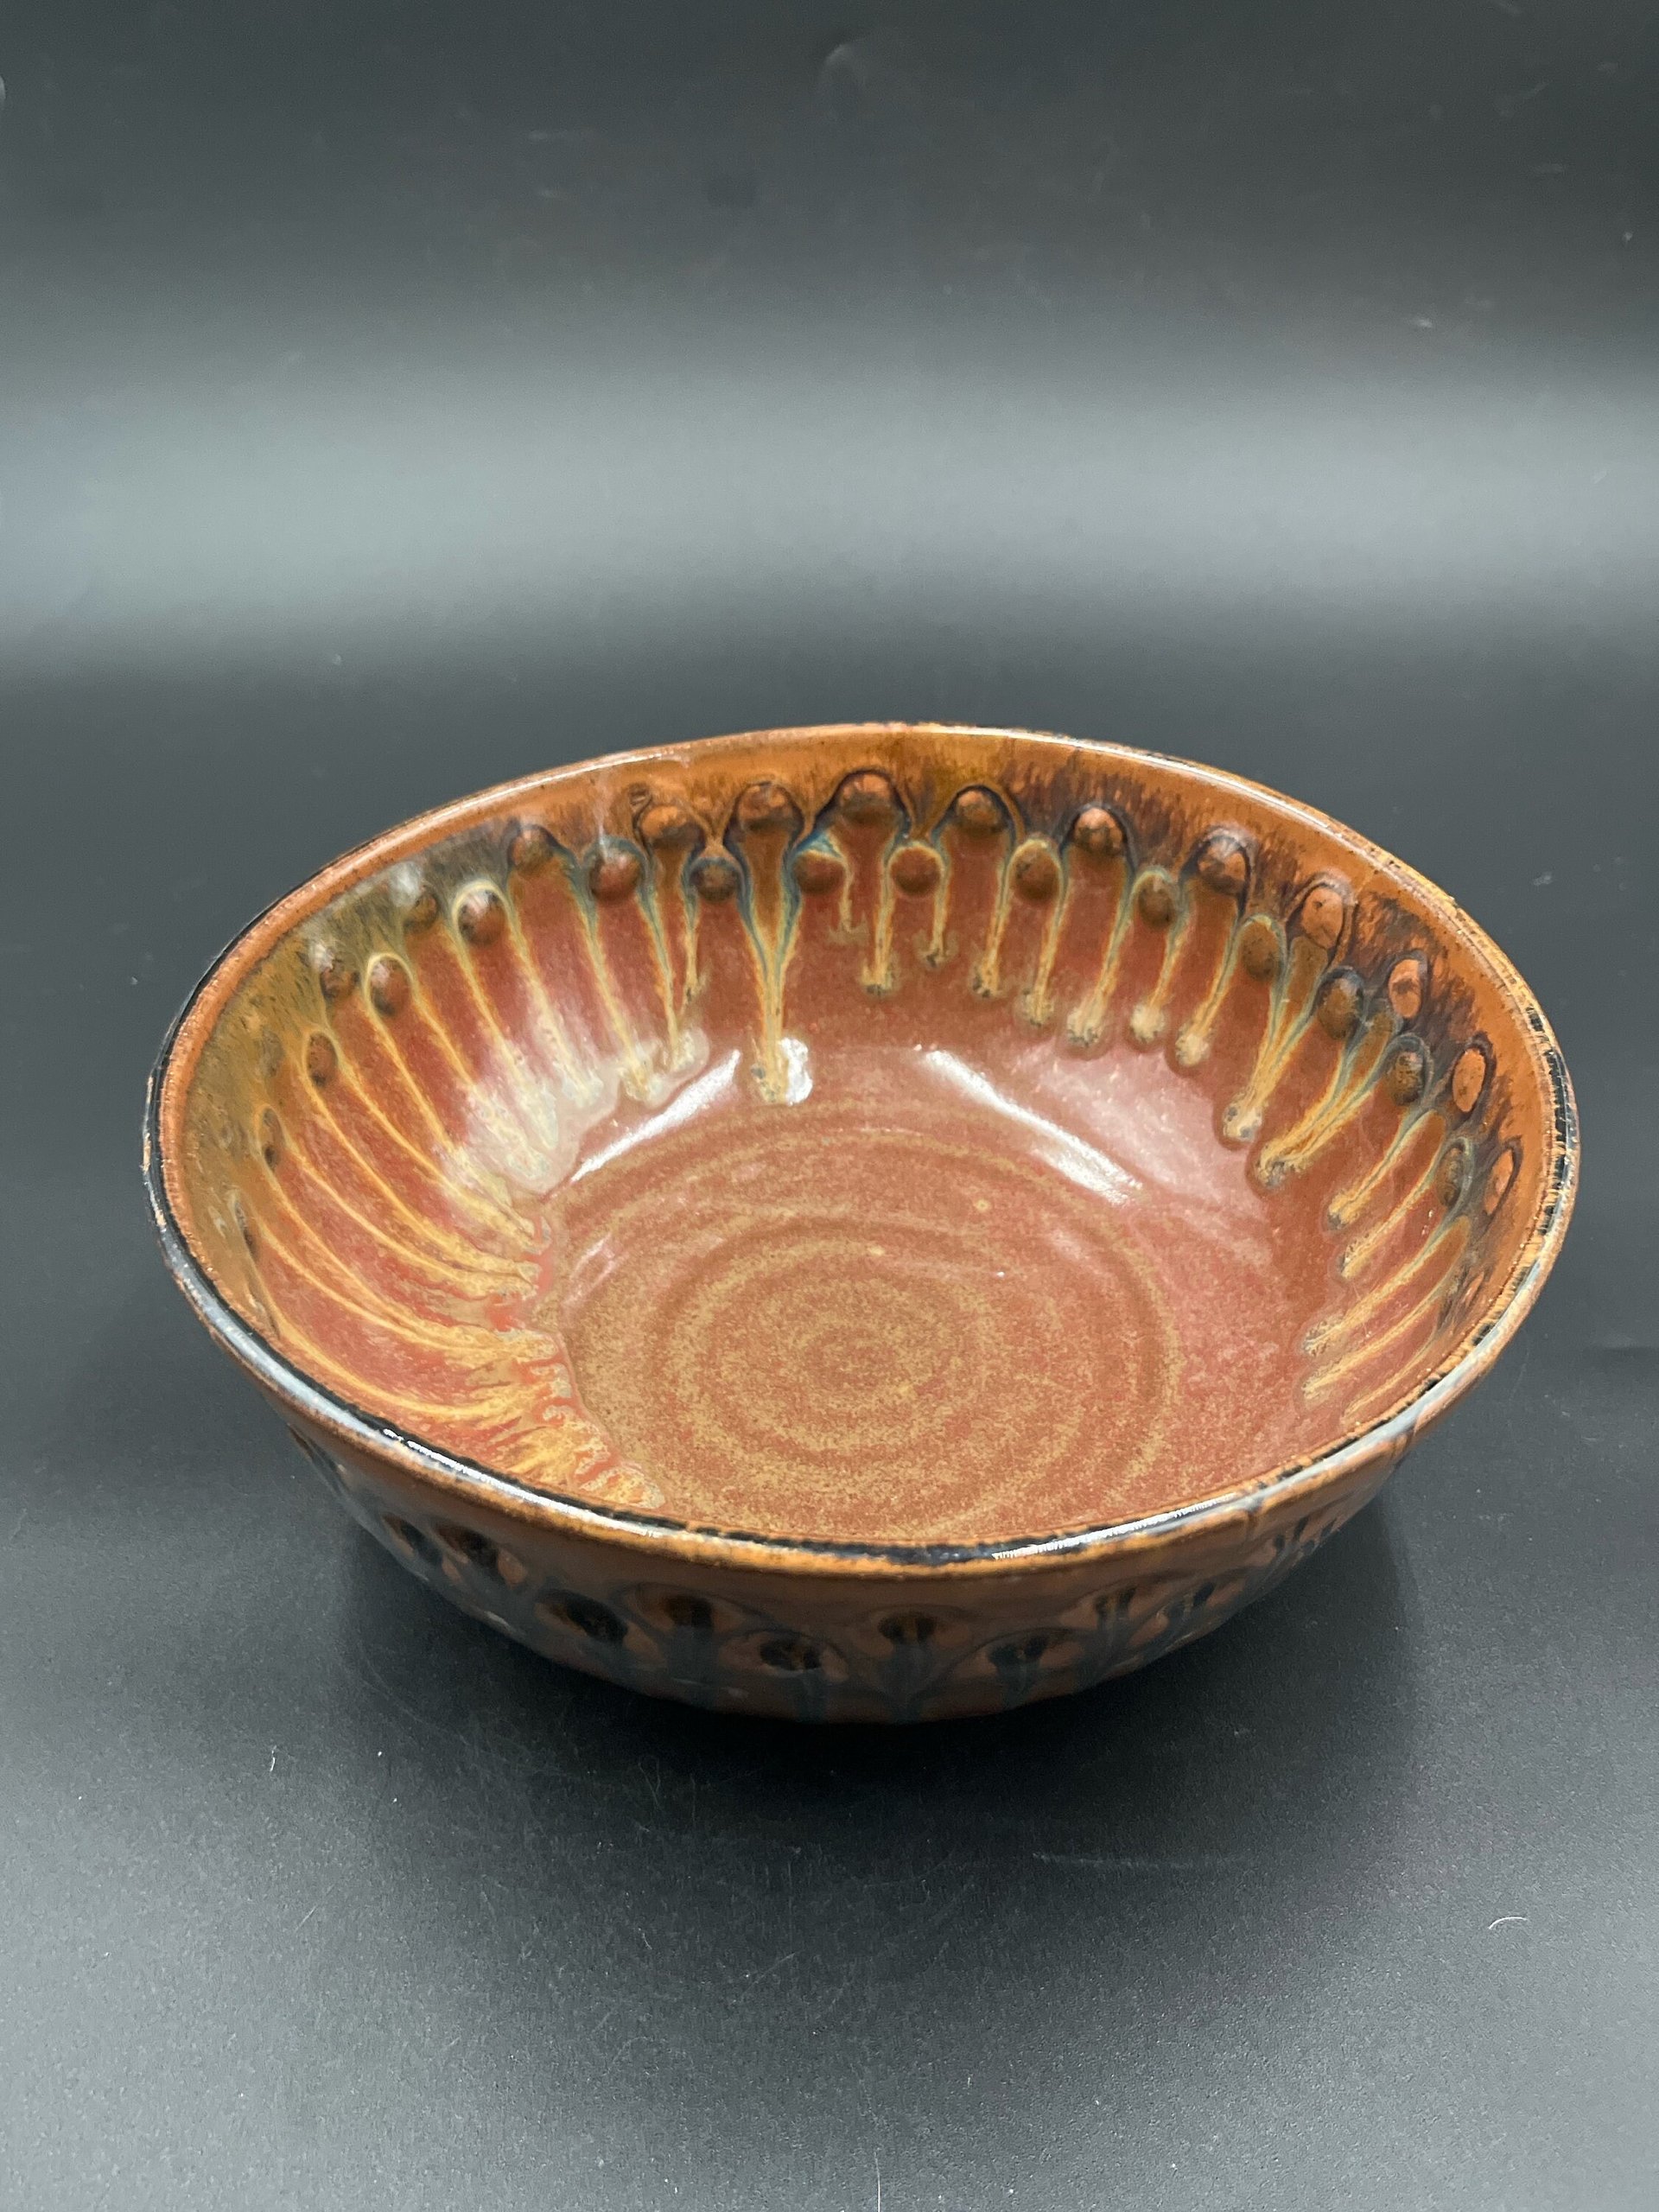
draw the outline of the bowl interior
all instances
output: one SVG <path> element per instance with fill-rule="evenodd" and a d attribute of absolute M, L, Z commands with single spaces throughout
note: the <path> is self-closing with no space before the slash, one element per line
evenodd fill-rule
<path fill-rule="evenodd" d="M 1513 974 L 1450 903 L 1398 863 L 1306 809 L 1191 766 L 1054 739 L 940 729 L 853 728 L 730 740 L 553 773 L 413 823 L 325 872 L 238 940 L 188 1009 L 168 1060 L 160 1116 L 168 1203 L 211 1288 L 289 1365 L 336 1400 L 532 1489 L 718 1527 L 849 1543 L 982 1544 L 1103 1524 L 1189 1502 L 1322 1452 L 1410 1398 L 1466 1347 L 1510 1293 L 1548 1192 L 1553 1104 L 1543 1043 Z"/>

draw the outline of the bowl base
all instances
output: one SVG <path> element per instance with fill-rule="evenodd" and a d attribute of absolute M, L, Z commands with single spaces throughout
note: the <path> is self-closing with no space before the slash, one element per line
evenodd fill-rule
<path fill-rule="evenodd" d="M 840 1541 L 974 1542 L 1150 1510 L 1236 1478 L 1241 1454 L 1269 1466 L 1296 1424 L 1302 1340 L 1328 1296 L 1330 1254 L 1294 1249 L 1306 1209 L 1274 1209 L 1249 1180 L 1243 1155 L 1218 1141 L 1211 1105 L 1154 1054 L 1065 1065 L 1049 1047 L 992 1071 L 940 1050 L 843 1053 L 791 1104 L 762 1102 L 736 1057 L 700 1076 L 677 1099 L 594 1145 L 552 1204 L 553 1311 L 582 1402 L 626 1461 L 648 1472 L 676 1516 Z"/>

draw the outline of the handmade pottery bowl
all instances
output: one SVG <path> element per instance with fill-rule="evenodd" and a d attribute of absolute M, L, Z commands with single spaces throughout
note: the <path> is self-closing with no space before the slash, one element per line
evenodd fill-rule
<path fill-rule="evenodd" d="M 150 1087 L 145 1175 L 168 1263 L 201 1319 L 257 1381 L 349 1511 L 416 1573 L 470 1611 L 558 1661 L 699 1705 L 804 1718 L 912 1719 L 1006 1707 L 1132 1669 L 1208 1630 L 1273 1584 L 1367 1501 L 1416 1436 L 1488 1369 L 1530 1306 L 1565 1231 L 1574 1184 L 1574 1109 L 1545 1019 L 1506 959 L 1449 899 L 1408 868 L 1316 812 L 1232 777 L 1128 749 L 1002 731 L 877 726 L 761 733 L 559 769 L 430 813 L 339 861 L 253 923 L 211 969 L 173 1028 Z"/>

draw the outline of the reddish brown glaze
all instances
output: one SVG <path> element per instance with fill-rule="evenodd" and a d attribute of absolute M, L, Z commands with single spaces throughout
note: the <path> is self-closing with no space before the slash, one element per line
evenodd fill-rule
<path fill-rule="evenodd" d="M 1521 1317 L 1563 1230 L 1572 1186 L 1571 1095 L 1541 1015 L 1502 957 L 1438 892 L 1351 833 L 1275 795 L 1187 765 L 1034 735 L 890 727 L 766 734 L 554 772 L 415 823 L 335 866 L 256 925 L 207 980 L 167 1052 L 154 1103 L 150 1180 L 173 1263 L 205 1319 L 254 1370 L 374 1530 L 472 1607 L 558 1656 L 703 1701 L 827 1715 L 961 1712 L 1094 1679 L 1217 1619 L 1369 1495 L 1415 1428 L 1472 1381 Z"/>

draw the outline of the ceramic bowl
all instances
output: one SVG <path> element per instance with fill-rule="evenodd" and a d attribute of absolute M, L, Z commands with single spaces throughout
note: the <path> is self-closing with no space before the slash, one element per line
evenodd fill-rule
<path fill-rule="evenodd" d="M 869 726 L 739 735 L 553 771 L 430 813 L 341 859 L 263 915 L 220 957 L 177 1020 L 150 1085 L 145 1173 L 168 1264 L 200 1318 L 259 1385 L 349 1512 L 413 1572 L 471 1612 L 562 1662 L 704 1706 L 809 1719 L 906 1719 L 976 1713 L 1089 1685 L 1183 1644 L 1269 1587 L 1366 1502 L 1414 1439 L 1489 1369 L 1533 1301 L 1564 1235 L 1574 1184 L 1574 1119 L 1568 1080 L 1542 1014 L 1504 957 L 1450 899 L 1408 868 L 1313 810 L 1229 775 L 1117 747 L 960 728 Z"/>

